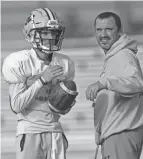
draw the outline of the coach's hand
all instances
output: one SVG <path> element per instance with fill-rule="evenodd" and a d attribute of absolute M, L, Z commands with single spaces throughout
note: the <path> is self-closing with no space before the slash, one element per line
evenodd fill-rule
<path fill-rule="evenodd" d="M 88 87 L 85 94 L 86 95 L 86 99 L 92 101 L 94 101 L 96 98 L 97 94 L 100 90 L 104 89 L 104 87 L 99 81 L 97 82 L 92 84 L 88 86 Z"/>
<path fill-rule="evenodd" d="M 44 73 L 43 73 L 41 77 L 47 82 L 49 82 L 56 78 L 56 77 L 60 76 L 64 74 L 63 67 L 59 65 L 54 65 L 56 66 L 52 66 L 46 69 Z"/>

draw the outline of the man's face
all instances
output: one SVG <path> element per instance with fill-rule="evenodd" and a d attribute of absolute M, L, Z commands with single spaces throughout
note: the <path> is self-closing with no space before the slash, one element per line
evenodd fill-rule
<path fill-rule="evenodd" d="M 98 19 L 96 20 L 95 31 L 97 40 L 100 46 L 104 51 L 106 53 L 117 40 L 119 39 L 120 35 L 121 32 L 117 30 L 119 29 L 117 27 L 115 21 L 113 17 L 109 17 L 111 18 L 102 19 Z"/>
<path fill-rule="evenodd" d="M 57 32 L 55 31 L 49 32 L 51 31 L 42 31 L 41 33 L 41 37 L 43 41 L 43 45 L 47 47 L 49 47 L 49 45 L 55 45 L 56 39 L 55 41 L 57 34 Z M 49 40 L 50 38 L 50 42 Z"/>

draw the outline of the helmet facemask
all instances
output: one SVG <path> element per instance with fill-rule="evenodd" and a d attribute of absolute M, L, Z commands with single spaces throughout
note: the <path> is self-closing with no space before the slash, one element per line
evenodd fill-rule
<path fill-rule="evenodd" d="M 54 51 L 57 51 L 61 49 L 62 42 L 64 37 L 63 38 L 64 34 L 64 30 L 65 32 L 64 28 L 61 28 L 57 29 L 45 27 L 46 28 L 40 28 L 32 29 L 29 34 L 29 35 L 31 38 L 31 43 L 32 43 L 34 48 L 36 48 L 45 53 L 50 53 Z"/>

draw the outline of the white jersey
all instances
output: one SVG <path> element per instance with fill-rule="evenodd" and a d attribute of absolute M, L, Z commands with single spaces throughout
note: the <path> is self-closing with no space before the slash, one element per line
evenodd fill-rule
<path fill-rule="evenodd" d="M 41 75 L 49 66 L 44 64 L 44 61 L 40 60 L 37 56 L 36 52 L 32 49 L 30 50 L 25 50 L 18 52 L 13 53 L 4 59 L 2 70 L 5 79 L 9 84 L 9 91 L 10 103 L 12 110 L 16 113 L 18 118 L 17 135 L 26 133 L 30 133 L 53 132 L 62 132 L 62 128 L 59 121 L 60 115 L 55 113 L 55 114 L 51 111 L 48 105 L 48 93 L 52 84 L 48 84 L 43 86 L 39 79 Z M 75 67 L 73 62 L 68 56 L 61 54 L 57 53 L 53 53 L 52 61 L 51 61 L 50 65 L 62 65 L 64 69 L 64 74 L 58 78 L 61 80 L 65 78 L 72 80 L 74 79 L 75 71 Z"/>

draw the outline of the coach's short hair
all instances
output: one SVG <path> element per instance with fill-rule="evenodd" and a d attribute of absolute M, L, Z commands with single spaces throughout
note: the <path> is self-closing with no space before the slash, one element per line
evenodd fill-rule
<path fill-rule="evenodd" d="M 94 27 L 96 24 L 96 20 L 99 19 L 106 19 L 112 17 L 113 17 L 117 26 L 119 32 L 120 29 L 121 31 L 122 26 L 120 17 L 116 14 L 112 12 L 104 12 L 100 14 L 96 17 L 96 18 L 94 22 Z"/>

